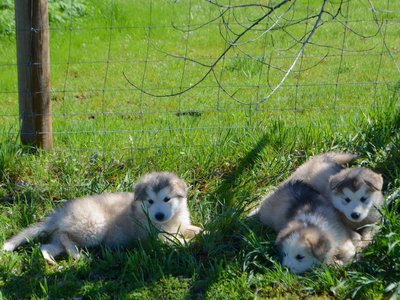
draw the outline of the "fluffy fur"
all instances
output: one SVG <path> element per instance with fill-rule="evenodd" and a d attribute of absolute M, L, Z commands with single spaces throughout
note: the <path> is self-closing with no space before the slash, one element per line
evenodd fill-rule
<path fill-rule="evenodd" d="M 315 265 L 323 262 L 330 263 L 336 261 L 343 264 L 347 263 L 355 254 L 355 248 L 351 240 L 349 232 L 338 219 L 337 215 L 332 206 L 328 205 L 322 195 L 307 184 L 298 180 L 288 180 L 282 184 L 271 194 L 264 198 L 257 212 L 257 215 L 262 223 L 272 228 L 278 233 L 276 243 L 280 251 L 282 258 L 282 264 L 288 267 L 293 273 L 302 273 L 310 269 Z"/>
<path fill-rule="evenodd" d="M 149 233 L 150 222 L 159 229 L 163 238 L 167 238 L 169 234 L 175 234 L 179 238 L 191 238 L 200 231 L 198 227 L 191 225 L 189 212 L 187 204 L 187 187 L 184 181 L 171 172 L 156 172 L 145 175 L 134 188 L 134 193 L 129 192 L 121 193 L 111 193 L 80 198 L 67 202 L 51 214 L 43 221 L 34 224 L 7 240 L 3 246 L 3 250 L 12 251 L 25 242 L 40 235 L 46 235 L 50 237 L 50 242 L 41 246 L 41 251 L 45 259 L 50 263 L 56 263 L 54 257 L 64 252 L 68 253 L 76 260 L 80 255 L 80 248 L 102 245 L 109 247 L 123 247 L 135 240 L 143 240 L 147 238 Z"/>
<path fill-rule="evenodd" d="M 358 156 L 350 153 L 332 152 L 326 153 L 314 156 L 309 160 L 304 163 L 299 167 L 295 171 L 290 178 L 294 180 L 300 180 L 309 184 L 322 194 L 325 195 L 330 195 L 331 190 L 329 185 L 329 181 L 331 176 L 336 174 L 343 169 L 343 165 L 355 160 Z"/>
<path fill-rule="evenodd" d="M 364 241 L 368 241 L 372 239 L 374 229 L 373 224 L 377 223 L 380 219 L 378 208 L 382 206 L 383 200 L 382 190 L 383 180 L 381 175 L 365 168 L 344 168 L 342 165 L 356 159 L 356 155 L 348 153 L 338 153 L 331 152 L 315 156 L 298 168 L 291 178 L 301 180 L 309 184 L 325 196 L 337 210 L 342 221 L 349 228 L 360 234 L 361 236 L 354 235 L 355 239 L 360 238 Z"/>

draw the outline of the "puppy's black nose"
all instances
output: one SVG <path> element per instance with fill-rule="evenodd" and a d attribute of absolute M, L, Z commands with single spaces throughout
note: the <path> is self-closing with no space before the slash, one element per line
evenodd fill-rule
<path fill-rule="evenodd" d="M 155 217 L 158 221 L 162 221 L 164 219 L 165 215 L 164 214 L 159 212 L 160 213 L 156 213 L 155 216 Z"/>
<path fill-rule="evenodd" d="M 352 214 L 351 212 L 351 217 L 356 220 L 360 217 L 360 214 L 355 212 L 353 212 Z"/>

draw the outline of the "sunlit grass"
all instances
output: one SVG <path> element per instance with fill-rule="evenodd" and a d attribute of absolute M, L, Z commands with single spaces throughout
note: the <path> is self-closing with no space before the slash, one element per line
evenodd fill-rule
<path fill-rule="evenodd" d="M 60 257 L 60 266 L 47 266 L 41 257 L 37 241 L 12 253 L 0 253 L 0 298 L 126 298 L 198 299 L 309 298 L 389 298 L 399 292 L 400 273 L 399 198 L 394 192 L 400 186 L 399 75 L 378 34 L 366 40 L 348 30 L 343 41 L 344 27 L 335 22 L 324 25 L 314 38 L 319 43 L 334 46 L 339 49 L 311 46 L 307 47 L 295 70 L 280 89 L 271 98 L 256 106 L 282 78 L 283 70 L 290 66 L 299 48 L 286 49 L 292 42 L 283 30 L 274 30 L 253 43 L 232 50 L 215 68 L 216 77 L 242 104 L 222 92 L 212 75 L 196 88 L 178 97 L 156 98 L 145 95 L 129 85 L 121 73 L 147 91 L 159 94 L 176 92 L 196 82 L 208 69 L 195 64 L 166 55 L 149 44 L 148 35 L 151 23 L 150 39 L 158 48 L 175 55 L 187 56 L 209 64 L 227 47 L 220 35 L 218 24 L 213 23 L 189 34 L 172 28 L 203 23 L 218 15 L 218 9 L 201 1 L 141 1 L 122 1 L 91 3 L 83 17 L 69 20 L 51 28 L 51 68 L 54 144 L 53 152 L 35 152 L 19 144 L 15 46 L 13 37 L 2 38 L 0 45 L 0 121 L 2 125 L 0 135 L 0 242 L 30 223 L 39 220 L 66 199 L 107 191 L 128 191 L 142 173 L 155 170 L 170 170 L 182 176 L 190 186 L 189 201 L 193 222 L 209 231 L 189 246 L 164 245 L 154 240 L 127 250 L 90 249 L 86 260 L 75 262 L 69 257 Z M 292 275 L 280 265 L 272 231 L 245 220 L 246 211 L 265 194 L 282 181 L 309 156 L 329 150 L 353 151 L 361 155 L 357 163 L 384 174 L 385 194 L 390 196 L 387 205 L 382 209 L 385 219 L 378 237 L 361 255 L 359 260 L 346 267 L 317 268 L 303 276 Z M 397 45 L 400 41 L 397 29 L 399 3 L 374 2 L 379 14 L 392 22 L 385 30 L 386 44 L 398 62 Z M 366 20 L 349 24 L 361 34 L 371 35 L 377 28 L 368 5 L 350 2 L 349 13 L 353 20 Z M 253 8 L 235 16 L 243 22 L 249 22 L 261 13 Z M 309 6 L 300 6 L 295 15 L 318 9 L 319 2 L 309 0 Z M 304 34 L 305 27 L 298 25 L 286 29 L 298 37 Z M 343 47 L 361 52 L 341 52 Z M 254 31 L 245 41 L 258 35 Z M 266 66 L 270 58 L 274 68 Z M 244 50 L 256 59 L 244 55 Z"/>

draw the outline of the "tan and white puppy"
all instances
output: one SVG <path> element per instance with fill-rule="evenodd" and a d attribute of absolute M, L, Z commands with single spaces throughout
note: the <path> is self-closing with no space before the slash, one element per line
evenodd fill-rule
<path fill-rule="evenodd" d="M 371 240 L 373 235 L 374 229 L 373 224 L 377 223 L 380 219 L 380 215 L 378 209 L 382 206 L 383 202 L 382 188 L 383 182 L 382 176 L 366 168 L 344 168 L 342 165 L 356 159 L 356 155 L 348 153 L 343 153 L 327 152 L 313 157 L 298 168 L 291 177 L 292 179 L 301 180 L 309 184 L 327 198 L 337 210 L 342 220 L 346 226 L 360 234 L 359 238 L 366 241 Z"/>
<path fill-rule="evenodd" d="M 3 250 L 12 251 L 25 242 L 40 235 L 46 235 L 50 237 L 50 242 L 40 247 L 43 256 L 49 263 L 56 264 L 54 257 L 67 251 L 75 260 L 80 257 L 80 248 L 97 246 L 101 245 L 112 248 L 126 246 L 134 240 L 144 240 L 148 237 L 151 223 L 160 231 L 160 235 L 167 240 L 170 233 L 180 239 L 185 238 L 191 238 L 201 231 L 198 227 L 191 225 L 190 216 L 187 204 L 187 187 L 184 181 L 174 174 L 167 172 L 154 172 L 144 176 L 134 188 L 134 192 L 111 193 L 89 196 L 68 201 L 48 216 L 44 221 L 33 224 L 5 242 Z"/>
<path fill-rule="evenodd" d="M 331 176 L 336 174 L 343 170 L 343 165 L 355 160 L 358 156 L 354 154 L 349 153 L 335 152 L 326 152 L 328 153 L 321 154 L 314 156 L 310 159 L 297 168 L 290 178 L 294 180 L 300 180 L 307 183 L 311 185 L 318 191 L 325 196 L 330 196 L 331 190 L 329 183 Z"/>
<path fill-rule="evenodd" d="M 261 204 L 256 214 L 261 222 L 267 226 L 272 228 L 278 233 L 276 243 L 280 251 L 282 258 L 282 264 L 288 267 L 291 272 L 298 273 L 302 273 L 310 269 L 315 265 L 322 263 L 330 263 L 337 262 L 341 264 L 347 264 L 355 254 L 355 248 L 352 242 L 350 233 L 339 219 L 333 207 L 327 203 L 323 196 L 309 185 L 299 180 L 288 180 L 283 183 L 271 194 L 263 199 Z"/>

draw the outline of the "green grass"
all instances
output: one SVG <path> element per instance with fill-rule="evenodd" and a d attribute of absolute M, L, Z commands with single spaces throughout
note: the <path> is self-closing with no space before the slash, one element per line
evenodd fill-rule
<path fill-rule="evenodd" d="M 178 97 L 155 98 L 142 94 L 127 83 L 122 72 L 132 81 L 157 94 L 176 92 L 195 82 L 206 72 L 206 68 L 168 56 L 148 45 L 147 26 L 152 25 L 150 36 L 158 48 L 176 55 L 192 57 L 204 63 L 211 63 L 226 48 L 216 22 L 188 34 L 171 28 L 171 23 L 185 30 L 185 24 L 201 24 L 218 15 L 218 9 L 201 1 L 128 1 L 102 2 L 83 1 L 85 9 L 71 19 L 64 13 L 61 21 L 51 26 L 51 69 L 54 142 L 55 152 L 35 152 L 19 144 L 15 44 L 13 35 L 2 35 L 0 43 L 0 123 L 0 243 L 23 227 L 39 220 L 66 199 L 107 191 L 127 191 L 143 173 L 155 170 L 171 170 L 182 176 L 190 186 L 189 199 L 193 222 L 211 233 L 198 237 L 191 245 L 166 245 L 153 240 L 126 250 L 89 249 L 87 260 L 74 262 L 70 257 L 61 257 L 59 266 L 48 266 L 41 257 L 37 242 L 33 242 L 13 253 L 0 253 L 0 298 L 9 299 L 73 298 L 176 299 L 331 298 L 384 299 L 396 296 L 400 291 L 400 234 L 399 197 L 395 192 L 400 186 L 400 147 L 399 74 L 382 41 L 382 35 L 372 35 L 377 29 L 366 1 L 344 3 L 343 15 L 349 14 L 349 20 L 371 20 L 348 23 L 352 29 L 371 38 L 363 38 L 347 30 L 337 22 L 325 23 L 312 40 L 332 48 L 309 45 L 295 69 L 303 71 L 291 74 L 282 87 L 267 101 L 257 106 L 256 102 L 265 97 L 283 76 L 282 70 L 291 64 L 300 46 L 288 49 L 294 41 L 281 29 L 276 29 L 250 43 L 235 47 L 215 68 L 216 76 L 228 92 L 249 105 L 240 104 L 222 92 L 212 75 L 196 88 Z M 345 267 L 320 267 L 302 276 L 292 275 L 280 266 L 278 254 L 274 246 L 275 233 L 257 224 L 244 221 L 246 211 L 311 155 L 329 150 L 351 151 L 361 154 L 357 164 L 368 167 L 383 174 L 388 201 L 382 211 L 385 220 L 375 241 L 360 255 L 360 259 Z M 379 18 L 387 20 L 383 29 L 387 45 L 398 64 L 398 25 L 400 4 L 381 0 L 374 3 Z M 261 10 L 255 8 L 226 13 L 227 20 L 247 23 L 260 16 Z M 309 6 L 297 4 L 293 18 L 317 12 L 319 1 L 309 1 Z M 304 23 L 285 28 L 293 37 L 300 38 L 306 29 Z M 250 41 L 258 36 L 259 31 L 253 31 L 240 42 Z M 273 20 L 269 20 L 255 29 L 270 27 Z M 177 112 L 196 112 L 177 116 Z M 238 24 L 232 30 L 243 30 Z M 326 9 L 333 11 L 336 3 Z"/>

